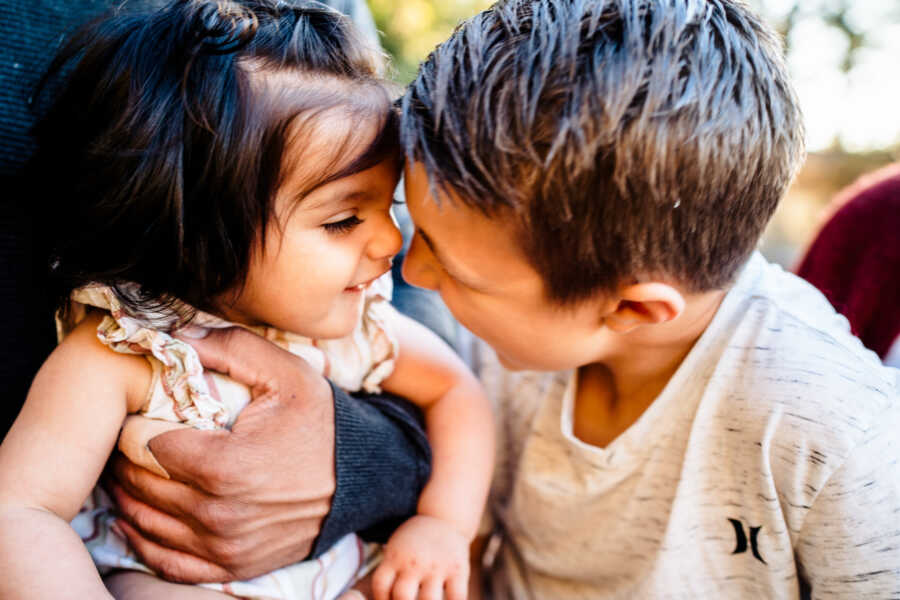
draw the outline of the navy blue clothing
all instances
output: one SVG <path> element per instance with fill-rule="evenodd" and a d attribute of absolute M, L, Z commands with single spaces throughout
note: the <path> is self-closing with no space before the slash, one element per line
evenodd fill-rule
<path fill-rule="evenodd" d="M 21 170 L 34 148 L 28 132 L 34 121 L 26 100 L 63 40 L 74 28 L 121 2 L 109 0 L 6 0 L 0 3 L 0 193 L 0 339 L 3 343 L 0 359 L 0 390 L 4 391 L 0 412 L 0 431 L 5 435 L 22 406 L 30 381 L 56 343 L 51 310 L 42 299 L 42 284 L 31 264 L 32 226 L 25 209 L 30 201 L 28 182 L 22 179 Z M 356 531 L 366 539 L 383 542 L 398 524 L 415 512 L 417 498 L 430 473 L 430 450 L 417 409 L 400 399 L 384 397 L 357 399 L 334 387 L 336 489 L 330 513 L 315 544 L 313 555 L 318 555 L 345 534 Z M 129 0 L 125 9 L 162 5 L 162 0 Z M 345 0 L 335 0 L 334 5 L 356 6 Z"/>
<path fill-rule="evenodd" d="M 372 396 L 362 399 L 351 396 L 332 386 L 335 392 L 335 451 L 337 487 L 331 509 L 313 549 L 313 555 L 318 555 L 347 533 L 356 531 L 364 540 L 384 543 L 398 526 L 415 512 L 419 493 L 430 475 L 431 452 L 423 427 L 420 411 L 408 403 L 389 396 Z"/>

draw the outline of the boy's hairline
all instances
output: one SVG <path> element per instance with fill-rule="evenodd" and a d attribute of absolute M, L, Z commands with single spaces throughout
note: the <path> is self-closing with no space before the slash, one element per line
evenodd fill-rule
<path fill-rule="evenodd" d="M 476 203 L 465 200 L 470 194 L 459 187 L 452 184 L 448 178 L 433 174 L 432 168 L 437 169 L 437 165 L 429 166 L 425 161 L 418 159 L 411 161 L 408 153 L 406 160 L 411 164 L 420 164 L 424 168 L 429 187 L 431 201 L 438 205 L 443 201 L 474 209 L 491 221 L 504 216 L 515 216 L 516 211 L 513 207 L 500 206 L 491 211 Z M 523 219 L 514 219 L 515 234 L 514 238 L 525 258 L 541 279 L 545 298 L 560 309 L 573 308 L 584 302 L 601 295 L 610 295 L 615 293 L 615 287 L 609 289 L 599 285 L 588 297 L 558 298 L 548 292 L 552 289 L 532 259 L 527 247 L 528 228 Z M 743 267 L 757 250 L 755 246 L 729 276 L 726 283 L 719 287 L 692 291 L 690 284 L 679 280 L 676 276 L 663 273 L 650 274 L 636 273 L 627 275 L 618 285 L 623 285 L 626 281 L 645 282 L 654 281 L 675 287 L 683 296 L 723 292 L 727 292 L 734 286 Z M 431 240 L 427 233 L 416 226 L 417 230 L 425 234 Z M 441 195 L 436 194 L 436 190 L 443 190 Z"/>

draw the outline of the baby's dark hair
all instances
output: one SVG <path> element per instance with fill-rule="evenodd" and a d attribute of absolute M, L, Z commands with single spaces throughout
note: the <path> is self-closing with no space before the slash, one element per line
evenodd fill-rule
<path fill-rule="evenodd" d="M 787 76 L 779 40 L 740 0 L 503 0 L 465 23 L 424 62 L 402 101 L 401 136 L 409 160 L 422 161 L 436 191 L 450 191 L 460 201 L 492 217 L 505 218 L 515 229 L 521 246 L 544 281 L 548 298 L 564 304 L 614 290 L 639 275 L 668 277 L 695 293 L 726 287 L 756 245 L 767 222 L 794 175 L 803 154 L 803 126 L 797 100 Z"/>
<path fill-rule="evenodd" d="M 178 299 L 199 309 L 214 310 L 214 298 L 243 284 L 254 248 L 265 243 L 265 229 L 272 216 L 274 195 L 284 176 L 282 155 L 287 143 L 300 143 L 314 133 L 316 117 L 333 110 L 350 122 L 375 122 L 377 133 L 372 137 L 370 128 L 347 127 L 326 168 L 307 177 L 303 195 L 323 183 L 364 170 L 388 159 L 401 160 L 390 87 L 380 79 L 383 56 L 364 42 L 346 17 L 320 3 L 279 0 L 176 0 L 153 12 L 116 11 L 79 29 L 57 56 L 43 82 L 40 93 L 53 96 L 34 129 L 39 148 L 29 166 L 43 237 L 42 259 L 50 270 L 49 290 L 55 305 L 64 309 L 72 290 L 93 282 L 114 286 L 127 309 L 158 311 Z M 139 296 L 127 291 L 129 281 L 140 284 Z"/>

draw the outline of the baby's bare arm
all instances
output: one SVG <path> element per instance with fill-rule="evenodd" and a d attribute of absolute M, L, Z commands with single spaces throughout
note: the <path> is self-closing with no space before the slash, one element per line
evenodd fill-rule
<path fill-rule="evenodd" d="M 141 397 L 149 386 L 150 370 L 143 358 L 116 354 L 101 345 L 95 335 L 97 318 L 82 323 L 51 355 L 42 367 L 31 387 L 25 405 L 0 447 L 0 570 L 5 574 L 0 580 L 0 598 L 109 598 L 86 549 L 68 523 L 75 515 L 94 485 L 114 444 L 130 400 Z"/>
<path fill-rule="evenodd" d="M 135 571 L 119 571 L 104 578 L 106 586 L 116 600 L 220 600 L 233 599 L 232 596 L 193 585 L 187 585 L 168 582 L 146 573 Z"/>
<path fill-rule="evenodd" d="M 452 350 L 434 334 L 418 323 L 402 315 L 397 315 L 396 331 L 399 342 L 399 352 L 394 372 L 384 383 L 384 388 L 422 407 L 425 413 L 427 432 L 433 453 L 432 475 L 421 496 L 418 507 L 420 514 L 441 518 L 453 523 L 471 542 L 478 528 L 492 473 L 494 453 L 494 429 L 492 409 L 479 382 Z"/>
<path fill-rule="evenodd" d="M 372 587 L 377 600 L 390 596 L 395 599 L 439 597 L 441 590 L 452 600 L 465 597 L 468 574 L 468 547 L 478 529 L 492 474 L 494 454 L 494 429 L 492 409 L 478 381 L 446 344 L 418 323 L 399 315 L 395 328 L 399 343 L 399 351 L 395 371 L 384 383 L 384 389 L 410 400 L 424 409 L 428 437 L 433 451 L 432 474 L 419 500 L 417 515 L 402 525 L 389 541 L 385 551 L 385 561 L 375 574 Z"/>

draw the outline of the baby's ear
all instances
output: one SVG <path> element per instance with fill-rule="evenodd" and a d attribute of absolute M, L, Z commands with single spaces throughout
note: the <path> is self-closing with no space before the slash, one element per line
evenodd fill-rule
<path fill-rule="evenodd" d="M 685 300 L 681 292 L 671 285 L 658 282 L 628 284 L 619 290 L 619 301 L 612 312 L 605 315 L 604 322 L 609 329 L 619 333 L 626 333 L 640 326 L 664 323 L 671 321 L 680 315 L 685 310 Z"/>

